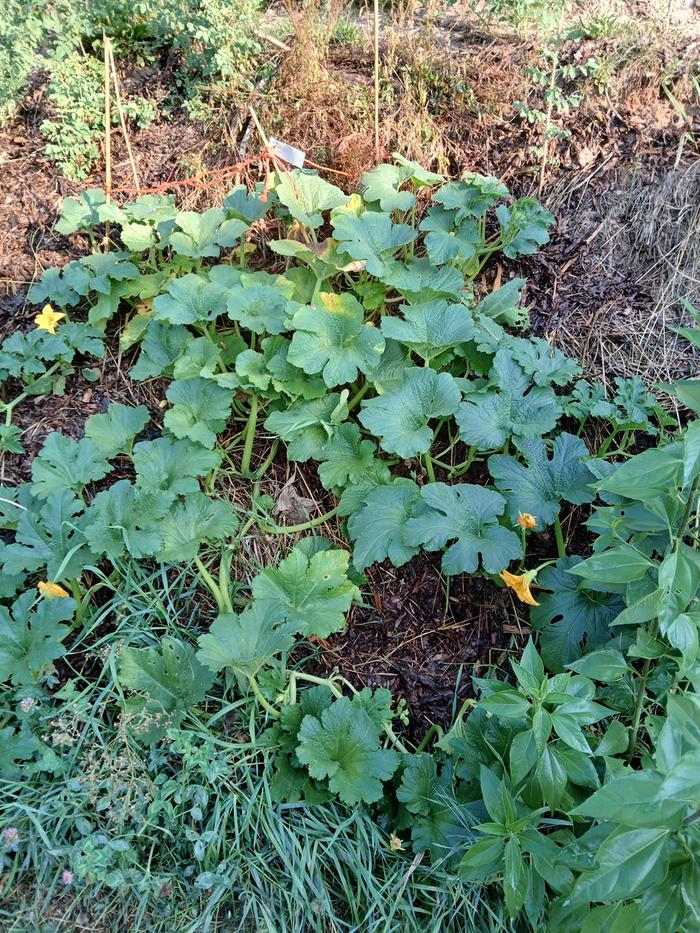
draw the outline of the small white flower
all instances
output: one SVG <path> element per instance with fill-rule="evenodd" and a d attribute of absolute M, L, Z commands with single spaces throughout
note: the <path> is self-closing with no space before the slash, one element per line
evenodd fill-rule
<path fill-rule="evenodd" d="M 16 843 L 19 839 L 19 832 L 17 828 L 11 826 L 4 829 L 2 833 L 2 843 L 8 846 Z"/>

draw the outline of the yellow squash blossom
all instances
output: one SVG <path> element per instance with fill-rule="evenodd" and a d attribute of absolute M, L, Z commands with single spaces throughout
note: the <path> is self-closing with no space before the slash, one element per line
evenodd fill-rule
<path fill-rule="evenodd" d="M 60 585 L 52 581 L 41 581 L 36 585 L 41 594 L 50 598 L 67 598 L 70 594 Z"/>
<path fill-rule="evenodd" d="M 520 601 L 531 606 L 538 606 L 539 604 L 534 598 L 531 592 L 530 587 L 535 579 L 537 571 L 536 570 L 517 575 L 504 570 L 499 575 L 506 585 L 513 590 Z"/>
<path fill-rule="evenodd" d="M 401 840 L 396 834 L 392 832 L 390 836 L 389 844 L 392 851 L 400 851 L 404 848 Z"/>
<path fill-rule="evenodd" d="M 520 512 L 518 517 L 514 523 L 524 529 L 533 529 L 536 527 L 537 521 L 536 517 L 529 513 L 524 513 Z"/>
<path fill-rule="evenodd" d="M 35 317 L 34 321 L 38 329 L 42 329 L 47 331 L 51 334 L 56 334 L 56 326 L 59 321 L 65 317 L 64 313 L 54 311 L 50 304 L 46 304 L 43 308 L 40 314 Z"/>

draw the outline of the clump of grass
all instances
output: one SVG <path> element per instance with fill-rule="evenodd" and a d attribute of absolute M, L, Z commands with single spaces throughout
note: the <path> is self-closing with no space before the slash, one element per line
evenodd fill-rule
<path fill-rule="evenodd" d="M 361 807 L 350 811 L 333 803 L 310 810 L 303 805 L 277 805 L 271 798 L 266 752 L 257 743 L 247 699 L 236 699 L 227 691 L 189 712 L 183 726 L 158 747 L 142 747 L 128 715 L 124 717 L 117 675 L 120 653 L 128 646 L 146 646 L 165 633 L 189 642 L 206 623 L 207 610 L 197 593 L 198 579 L 190 567 L 163 567 L 155 571 L 129 563 L 118 568 L 122 581 L 116 588 L 107 577 L 100 581 L 112 594 L 93 610 L 71 646 L 67 667 L 60 672 L 61 689 L 50 694 L 37 687 L 31 728 L 55 751 L 35 773 L 2 781 L 0 827 L 16 827 L 16 840 L 5 849 L 0 928 L 6 933 L 24 933 L 40 920 L 63 930 L 87 924 L 96 931 L 153 931 L 157 933 L 197 933 L 204 930 L 377 931 L 504 930 L 497 904 L 490 906 L 478 889 L 466 889 L 451 871 L 390 847 L 388 833 Z M 4 706 L 14 708 L 5 687 Z"/>

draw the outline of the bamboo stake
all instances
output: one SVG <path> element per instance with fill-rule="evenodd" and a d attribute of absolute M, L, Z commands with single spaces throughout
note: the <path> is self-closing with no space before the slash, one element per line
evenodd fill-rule
<path fill-rule="evenodd" d="M 111 93 L 110 70 L 110 41 L 103 30 L 104 62 L 104 85 L 105 107 L 104 117 L 105 127 L 105 141 L 104 145 L 105 155 L 105 194 L 106 202 L 109 203 L 111 196 L 112 181 L 111 148 Z M 109 220 L 105 224 L 105 234 L 103 242 L 106 248 L 109 241 Z"/>
<path fill-rule="evenodd" d="M 140 194 L 140 184 L 136 164 L 129 137 L 122 105 L 119 85 L 119 81 L 113 53 L 113 49 L 110 41 L 109 48 L 109 55 L 114 86 L 115 94 L 115 100 L 119 116 L 120 123 L 126 146 L 136 189 Z"/>
<path fill-rule="evenodd" d="M 261 125 L 257 116 L 256 112 L 252 106 L 249 106 L 249 111 L 257 131 L 266 149 L 269 148 L 269 141 Z"/>
<path fill-rule="evenodd" d="M 379 0 L 374 0 L 374 138 L 375 160 L 379 161 L 380 146 L 379 139 Z"/>

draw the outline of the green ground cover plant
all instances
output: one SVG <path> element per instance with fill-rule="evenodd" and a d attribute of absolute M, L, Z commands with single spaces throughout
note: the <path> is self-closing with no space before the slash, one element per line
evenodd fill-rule
<path fill-rule="evenodd" d="M 269 928 L 410 929 L 692 930 L 697 926 L 698 786 L 698 421 L 673 422 L 640 380 L 616 380 L 612 392 L 582 379 L 578 364 L 527 331 L 521 278 L 483 294 L 480 275 L 494 257 L 506 264 L 546 244 L 553 219 L 533 198 L 513 199 L 501 181 L 471 173 L 451 183 L 399 156 L 363 175 L 361 193 L 349 195 L 312 172 L 284 172 L 201 213 L 180 210 L 171 198 L 151 195 L 117 205 L 96 189 L 64 201 L 60 232 L 84 232 L 96 251 L 43 274 L 28 296 L 37 305 L 36 330 L 12 335 L 0 348 L 6 453 L 18 453 L 23 437 L 13 417 L 30 396 L 61 390 L 75 371 L 87 372 L 117 335 L 134 384 L 151 380 L 160 408 L 115 404 L 87 419 L 79 439 L 51 432 L 32 462 L 29 482 L 0 490 L 2 528 L 0 635 L 4 872 L 10 886 L 34 879 L 39 891 L 76 891 L 133 912 L 129 921 L 186 930 L 266 924 Z M 366 568 L 408 562 L 421 551 L 439 553 L 443 575 L 478 574 L 529 607 L 532 636 L 510 666 L 473 677 L 474 698 L 455 706 L 452 725 L 410 740 L 411 710 L 386 689 L 357 689 L 341 670 L 325 678 L 312 674 L 295 649 L 338 633 L 363 595 Z M 279 525 L 263 483 L 279 456 L 314 472 L 335 505 L 299 524 Z M 280 541 L 280 554 L 261 563 L 251 545 L 257 533 Z M 567 541 L 560 521 L 563 502 L 587 531 Z"/>
<path fill-rule="evenodd" d="M 47 73 L 46 96 L 50 110 L 40 129 L 47 142 L 46 152 L 68 178 L 79 181 L 89 177 L 96 163 L 105 131 L 104 66 L 103 34 L 110 37 L 116 62 L 131 67 L 156 66 L 169 55 L 174 59 L 173 87 L 168 99 L 161 101 L 148 92 L 150 81 L 144 85 L 145 94 L 128 92 L 122 103 L 125 116 L 133 127 L 145 127 L 183 103 L 195 117 L 205 119 L 212 102 L 225 86 L 227 95 L 253 88 L 259 45 L 254 34 L 259 14 L 258 0 L 203 0 L 142 2 L 138 0 L 95 0 L 63 0 L 57 4 L 41 0 L 9 0 L 0 13 L 0 122 L 14 115 L 32 72 Z M 115 126 L 120 122 L 116 106 L 111 116 Z"/>

